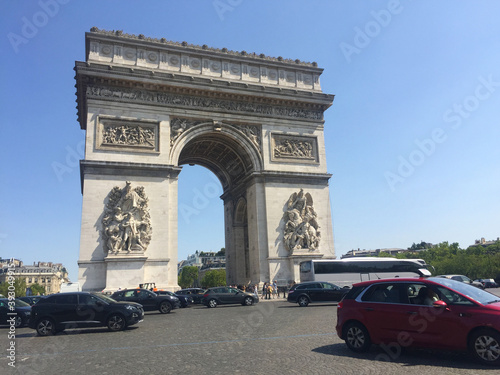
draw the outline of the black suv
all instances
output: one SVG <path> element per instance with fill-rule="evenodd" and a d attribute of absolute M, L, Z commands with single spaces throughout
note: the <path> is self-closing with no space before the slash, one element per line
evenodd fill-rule
<path fill-rule="evenodd" d="M 256 294 L 249 293 L 235 288 L 229 287 L 214 287 L 206 290 L 203 296 L 202 303 L 208 307 L 213 308 L 220 304 L 241 304 L 245 306 L 250 306 L 260 301 Z"/>
<path fill-rule="evenodd" d="M 179 308 L 180 306 L 180 302 L 178 298 L 170 295 L 159 295 L 146 289 L 126 289 L 115 292 L 111 296 L 111 298 L 119 301 L 135 302 L 141 304 L 145 311 L 159 310 L 163 314 L 170 313 L 172 309 Z"/>
<path fill-rule="evenodd" d="M 69 292 L 50 295 L 41 299 L 36 304 L 31 307 L 31 314 L 28 326 L 36 330 L 40 336 L 52 335 L 65 329 L 103 326 L 107 326 L 110 331 L 120 331 L 131 325 L 135 324 L 143 320 L 144 312 L 141 305 L 134 303 L 118 302 L 101 294 L 84 292 Z"/>
<path fill-rule="evenodd" d="M 302 307 L 306 307 L 310 302 L 327 302 L 340 301 L 344 295 L 348 293 L 350 289 L 346 287 L 342 288 L 336 285 L 326 282 L 305 282 L 292 286 L 288 293 L 288 302 L 297 303 Z"/>

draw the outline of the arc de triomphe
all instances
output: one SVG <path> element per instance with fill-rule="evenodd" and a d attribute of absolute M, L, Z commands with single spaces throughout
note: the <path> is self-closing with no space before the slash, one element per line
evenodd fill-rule
<path fill-rule="evenodd" d="M 85 290 L 108 290 L 137 286 L 143 282 L 155 282 L 159 288 L 177 289 L 178 178 L 184 164 L 196 164 L 206 167 L 218 177 L 223 189 L 224 218 L 227 282 L 231 284 L 259 283 L 275 279 L 299 280 L 298 262 L 306 259 L 335 257 L 328 183 L 331 175 L 327 173 L 325 150 L 323 113 L 332 104 L 333 95 L 322 93 L 319 80 L 322 71 L 316 64 L 286 59 L 173 42 L 93 28 L 86 36 L 86 62 L 76 62 L 78 120 L 86 136 L 85 156 L 81 163 L 81 178 L 83 199 L 79 264 L 79 280 Z"/>

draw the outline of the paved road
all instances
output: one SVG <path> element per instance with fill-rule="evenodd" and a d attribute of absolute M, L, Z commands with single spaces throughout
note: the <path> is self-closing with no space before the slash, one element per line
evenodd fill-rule
<path fill-rule="evenodd" d="M 435 352 L 424 350 L 412 350 L 396 355 L 389 355 L 379 347 L 373 347 L 370 352 L 361 355 L 350 352 L 335 333 L 336 313 L 336 304 L 311 305 L 304 309 L 282 300 L 271 300 L 249 307 L 235 306 L 222 306 L 212 309 L 196 305 L 186 309 L 176 310 L 167 315 L 148 311 L 143 322 L 123 332 L 112 333 L 103 328 L 79 330 L 70 330 L 52 337 L 37 337 L 30 328 L 21 328 L 16 331 L 16 369 L 10 368 L 5 354 L 9 348 L 8 330 L 0 327 L 0 373 L 5 374 L 153 374 L 371 374 L 419 374 L 499 374 L 494 370 L 474 363 L 461 353 Z"/>

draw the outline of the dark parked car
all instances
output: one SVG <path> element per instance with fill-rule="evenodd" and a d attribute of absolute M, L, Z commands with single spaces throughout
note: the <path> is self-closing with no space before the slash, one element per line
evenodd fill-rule
<path fill-rule="evenodd" d="M 288 292 L 287 301 L 293 303 L 297 303 L 302 307 L 306 307 L 309 303 L 316 302 L 337 302 L 341 300 L 345 294 L 349 292 L 349 288 L 342 288 L 334 284 L 326 282 L 304 282 L 292 286 Z"/>
<path fill-rule="evenodd" d="M 482 283 L 485 288 L 498 288 L 498 284 L 493 280 L 495 279 L 476 279 L 478 280 L 474 280 L 474 282 L 478 282 Z"/>
<path fill-rule="evenodd" d="M 429 278 L 406 278 L 373 280 L 355 284 L 337 307 L 337 323 L 336 328 L 338 336 L 346 342 L 347 347 L 356 352 L 363 352 L 368 350 L 371 344 L 384 344 L 399 345 L 399 349 L 409 346 L 464 351 L 468 350 L 476 359 L 485 364 L 500 365 L 500 297 L 465 283 L 446 278 L 431 277 Z M 391 347 L 391 352 L 397 349 Z"/>
<path fill-rule="evenodd" d="M 10 325 L 11 318 L 14 318 L 14 327 L 21 327 L 27 325 L 31 312 L 31 306 L 25 302 L 16 299 L 9 301 L 9 298 L 0 298 L 0 325 Z M 9 315 L 9 313 L 15 313 L 15 315 Z"/>
<path fill-rule="evenodd" d="M 128 289 L 118 291 L 112 294 L 110 298 L 120 301 L 126 301 L 135 302 L 141 304 L 145 311 L 159 310 L 163 314 L 170 313 L 172 309 L 179 308 L 181 303 L 177 297 L 168 295 L 160 295 L 145 289 Z"/>
<path fill-rule="evenodd" d="M 191 296 L 187 295 L 180 295 L 180 294 L 169 291 L 158 290 L 158 291 L 154 292 L 159 295 L 168 295 L 179 298 L 180 303 L 180 307 L 183 308 L 189 307 L 193 302 L 193 298 Z"/>
<path fill-rule="evenodd" d="M 187 289 L 182 289 L 176 292 L 178 294 L 191 296 L 193 299 L 193 303 L 197 304 L 201 304 L 202 302 L 203 296 L 205 293 L 205 289 L 197 288 L 185 288 Z"/>
<path fill-rule="evenodd" d="M 228 287 L 214 287 L 206 290 L 203 296 L 202 303 L 208 307 L 213 308 L 217 307 L 220 304 L 240 304 L 246 306 L 250 306 L 254 304 L 259 302 L 258 296 L 252 293 L 244 292 L 236 288 Z"/>
<path fill-rule="evenodd" d="M 486 288 L 485 287 L 481 282 L 473 281 L 471 279 L 466 276 L 462 275 L 440 275 L 436 277 L 441 277 L 450 279 L 465 283 L 476 287 L 482 289 Z"/>
<path fill-rule="evenodd" d="M 44 297 L 42 296 L 25 296 L 23 297 L 18 297 L 17 299 L 21 300 L 21 301 L 25 302 L 31 306 L 33 305 L 41 299 Z"/>
<path fill-rule="evenodd" d="M 143 320 L 144 314 L 142 306 L 133 302 L 118 302 L 101 294 L 84 292 L 69 292 L 50 295 L 42 299 L 33 305 L 29 322 L 29 327 L 35 329 L 40 336 L 52 335 L 65 329 L 105 326 L 111 331 L 120 331 Z"/>

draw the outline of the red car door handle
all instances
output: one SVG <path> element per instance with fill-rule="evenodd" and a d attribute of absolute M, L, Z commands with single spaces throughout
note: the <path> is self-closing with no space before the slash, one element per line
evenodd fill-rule
<path fill-rule="evenodd" d="M 459 316 L 462 317 L 469 317 L 473 315 L 469 313 L 468 313 L 459 313 Z"/>
<path fill-rule="evenodd" d="M 374 311 L 374 308 L 365 308 L 366 311 Z"/>
<path fill-rule="evenodd" d="M 407 314 L 414 315 L 418 314 L 417 313 L 416 311 L 407 311 Z"/>

